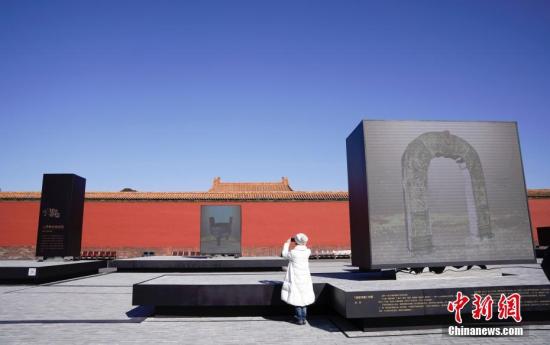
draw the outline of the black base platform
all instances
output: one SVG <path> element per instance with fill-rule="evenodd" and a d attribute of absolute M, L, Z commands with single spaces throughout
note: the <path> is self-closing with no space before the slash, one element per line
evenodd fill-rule
<path fill-rule="evenodd" d="M 113 260 L 109 266 L 116 267 L 118 271 L 160 272 L 204 272 L 221 271 L 225 272 L 230 271 L 281 271 L 283 267 L 288 264 L 288 260 L 278 257 L 222 257 L 192 257 L 170 256 L 155 256 L 126 259 Z"/>
<path fill-rule="evenodd" d="M 526 321 L 532 317 L 539 318 L 544 315 L 550 320 L 550 284 L 536 264 L 531 267 L 469 271 L 453 270 L 442 275 L 422 274 L 417 276 L 400 273 L 396 281 L 387 275 L 377 273 L 343 272 L 326 272 L 312 273 L 316 298 L 314 308 L 322 310 L 332 310 L 344 318 L 353 320 L 363 328 L 381 327 L 385 324 L 404 324 L 406 319 L 412 326 L 422 320 L 436 320 L 441 324 L 454 324 L 453 315 L 447 311 L 448 302 L 455 300 L 458 290 L 471 299 L 462 312 L 465 318 L 471 315 L 473 295 L 478 294 L 482 296 L 491 295 L 494 302 L 494 319 L 498 313 L 496 309 L 501 294 L 519 293 L 521 297 L 521 310 Z M 168 274 L 133 285 L 133 305 L 146 305 L 155 307 L 157 314 L 196 314 L 202 311 L 215 312 L 217 307 L 221 313 L 233 307 L 245 311 L 279 311 L 287 305 L 279 299 L 284 273 L 267 273 L 256 273 Z"/>
<path fill-rule="evenodd" d="M 150 284 L 138 284 L 134 285 L 133 294 L 133 305 L 153 305 L 157 307 L 237 307 L 259 307 L 263 306 L 274 307 L 286 305 L 280 298 L 282 283 L 278 282 L 267 281 L 263 284 L 223 285 L 214 285 L 210 284 L 198 285 L 180 285 L 168 284 L 164 285 Z M 328 297 L 326 286 L 324 283 L 318 283 L 313 285 L 318 304 L 326 304 Z"/>
<path fill-rule="evenodd" d="M 98 270 L 107 266 L 107 262 L 103 260 L 91 261 L 53 261 L 47 260 L 42 262 L 30 260 L 0 260 L 0 284 L 29 284 L 50 282 L 55 281 L 98 273 Z"/>

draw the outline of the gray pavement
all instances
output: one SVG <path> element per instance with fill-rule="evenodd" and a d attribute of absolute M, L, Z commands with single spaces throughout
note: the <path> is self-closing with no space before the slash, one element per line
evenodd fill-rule
<path fill-rule="evenodd" d="M 171 317 L 150 316 L 148 308 L 131 306 L 132 284 L 162 276 L 164 273 L 119 273 L 115 272 L 35 286 L 0 286 L 0 344 L 198 344 L 279 344 L 283 343 L 298 344 L 417 344 L 547 344 L 550 337 L 550 324 L 525 325 L 524 329 L 527 334 L 520 337 L 450 337 L 440 328 L 362 332 L 342 318 L 332 315 L 311 317 L 307 326 L 294 325 L 287 316 L 265 317 Z M 336 272 L 343 263 L 328 262 L 312 263 L 312 272 Z M 280 271 L 280 280 L 285 274 Z M 480 279 L 476 275 L 472 280 Z"/>

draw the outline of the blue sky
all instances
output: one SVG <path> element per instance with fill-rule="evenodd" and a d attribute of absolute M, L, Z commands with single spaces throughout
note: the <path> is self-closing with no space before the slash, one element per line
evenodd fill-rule
<path fill-rule="evenodd" d="M 0 164 L 0 188 L 4 191 L 40 190 L 42 173 L 73 172 L 86 178 L 88 191 L 116 191 L 128 186 L 141 191 L 191 191 L 208 189 L 215 175 L 224 181 L 275 181 L 286 175 L 296 190 L 347 190 L 345 138 L 362 119 L 501 120 L 518 121 L 527 187 L 532 188 L 550 187 L 549 133 L 550 125 L 550 1 L 142 1 L 0 1 L 0 6 L 0 135 L 3 141 Z"/>

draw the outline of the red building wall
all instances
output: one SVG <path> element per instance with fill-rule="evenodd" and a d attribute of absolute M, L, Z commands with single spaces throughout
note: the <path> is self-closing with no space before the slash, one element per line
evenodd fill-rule
<path fill-rule="evenodd" d="M 15 201 L 11 202 L 0 202 L 0 246 L 34 246 L 37 239 L 37 233 L 40 201 Z"/>
<path fill-rule="evenodd" d="M 242 217 L 242 246 L 244 255 L 275 255 L 279 253 L 283 242 L 289 237 L 298 232 L 305 232 L 310 238 L 310 247 L 322 249 L 340 249 L 349 248 L 349 228 L 348 205 L 346 201 L 324 202 L 227 202 L 223 203 L 175 202 L 113 202 L 85 201 L 82 250 L 116 250 L 120 256 L 132 256 L 139 255 L 146 250 L 152 250 L 158 254 L 170 254 L 174 250 L 198 251 L 200 246 L 200 205 L 241 205 Z M 39 202 L 0 201 L 0 249 L 0 256 L 18 256 L 8 248 L 24 247 L 27 257 L 33 257 L 37 233 Z"/>
<path fill-rule="evenodd" d="M 145 250 L 153 250 L 158 255 L 171 254 L 172 250 L 187 250 L 198 251 L 200 246 L 200 205 L 242 205 L 242 243 L 244 255 L 277 255 L 283 242 L 292 235 L 298 232 L 305 232 L 310 238 L 309 245 L 315 249 L 350 249 L 348 201 L 298 202 L 227 202 L 223 203 L 197 202 L 122 202 L 85 201 L 82 250 L 116 250 L 119 256 L 138 256 Z M 33 257 L 37 233 L 39 206 L 39 201 L 2 201 L 0 205 L 0 258 Z M 537 244 L 536 226 L 550 226 L 550 198 L 545 199 L 529 199 L 529 204 L 534 237 Z"/>

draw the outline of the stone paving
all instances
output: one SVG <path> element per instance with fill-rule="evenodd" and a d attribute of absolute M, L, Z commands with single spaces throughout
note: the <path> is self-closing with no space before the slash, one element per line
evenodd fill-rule
<path fill-rule="evenodd" d="M 131 306 L 132 284 L 164 275 L 160 273 L 121 273 L 113 272 L 59 282 L 32 286 L 28 285 L 0 286 L 0 344 L 208 344 L 280 344 L 284 342 L 292 344 L 417 344 L 547 344 L 550 337 L 550 324 L 525 325 L 524 329 L 527 334 L 520 337 L 453 337 L 446 335 L 446 330 L 437 327 L 433 328 L 409 330 L 392 330 L 373 332 L 362 332 L 344 319 L 334 315 L 321 315 L 311 316 L 306 327 L 292 324 L 289 316 L 249 317 L 171 317 L 151 316 L 149 308 Z M 333 263 L 312 264 L 312 271 L 321 272 L 334 270 Z"/>

